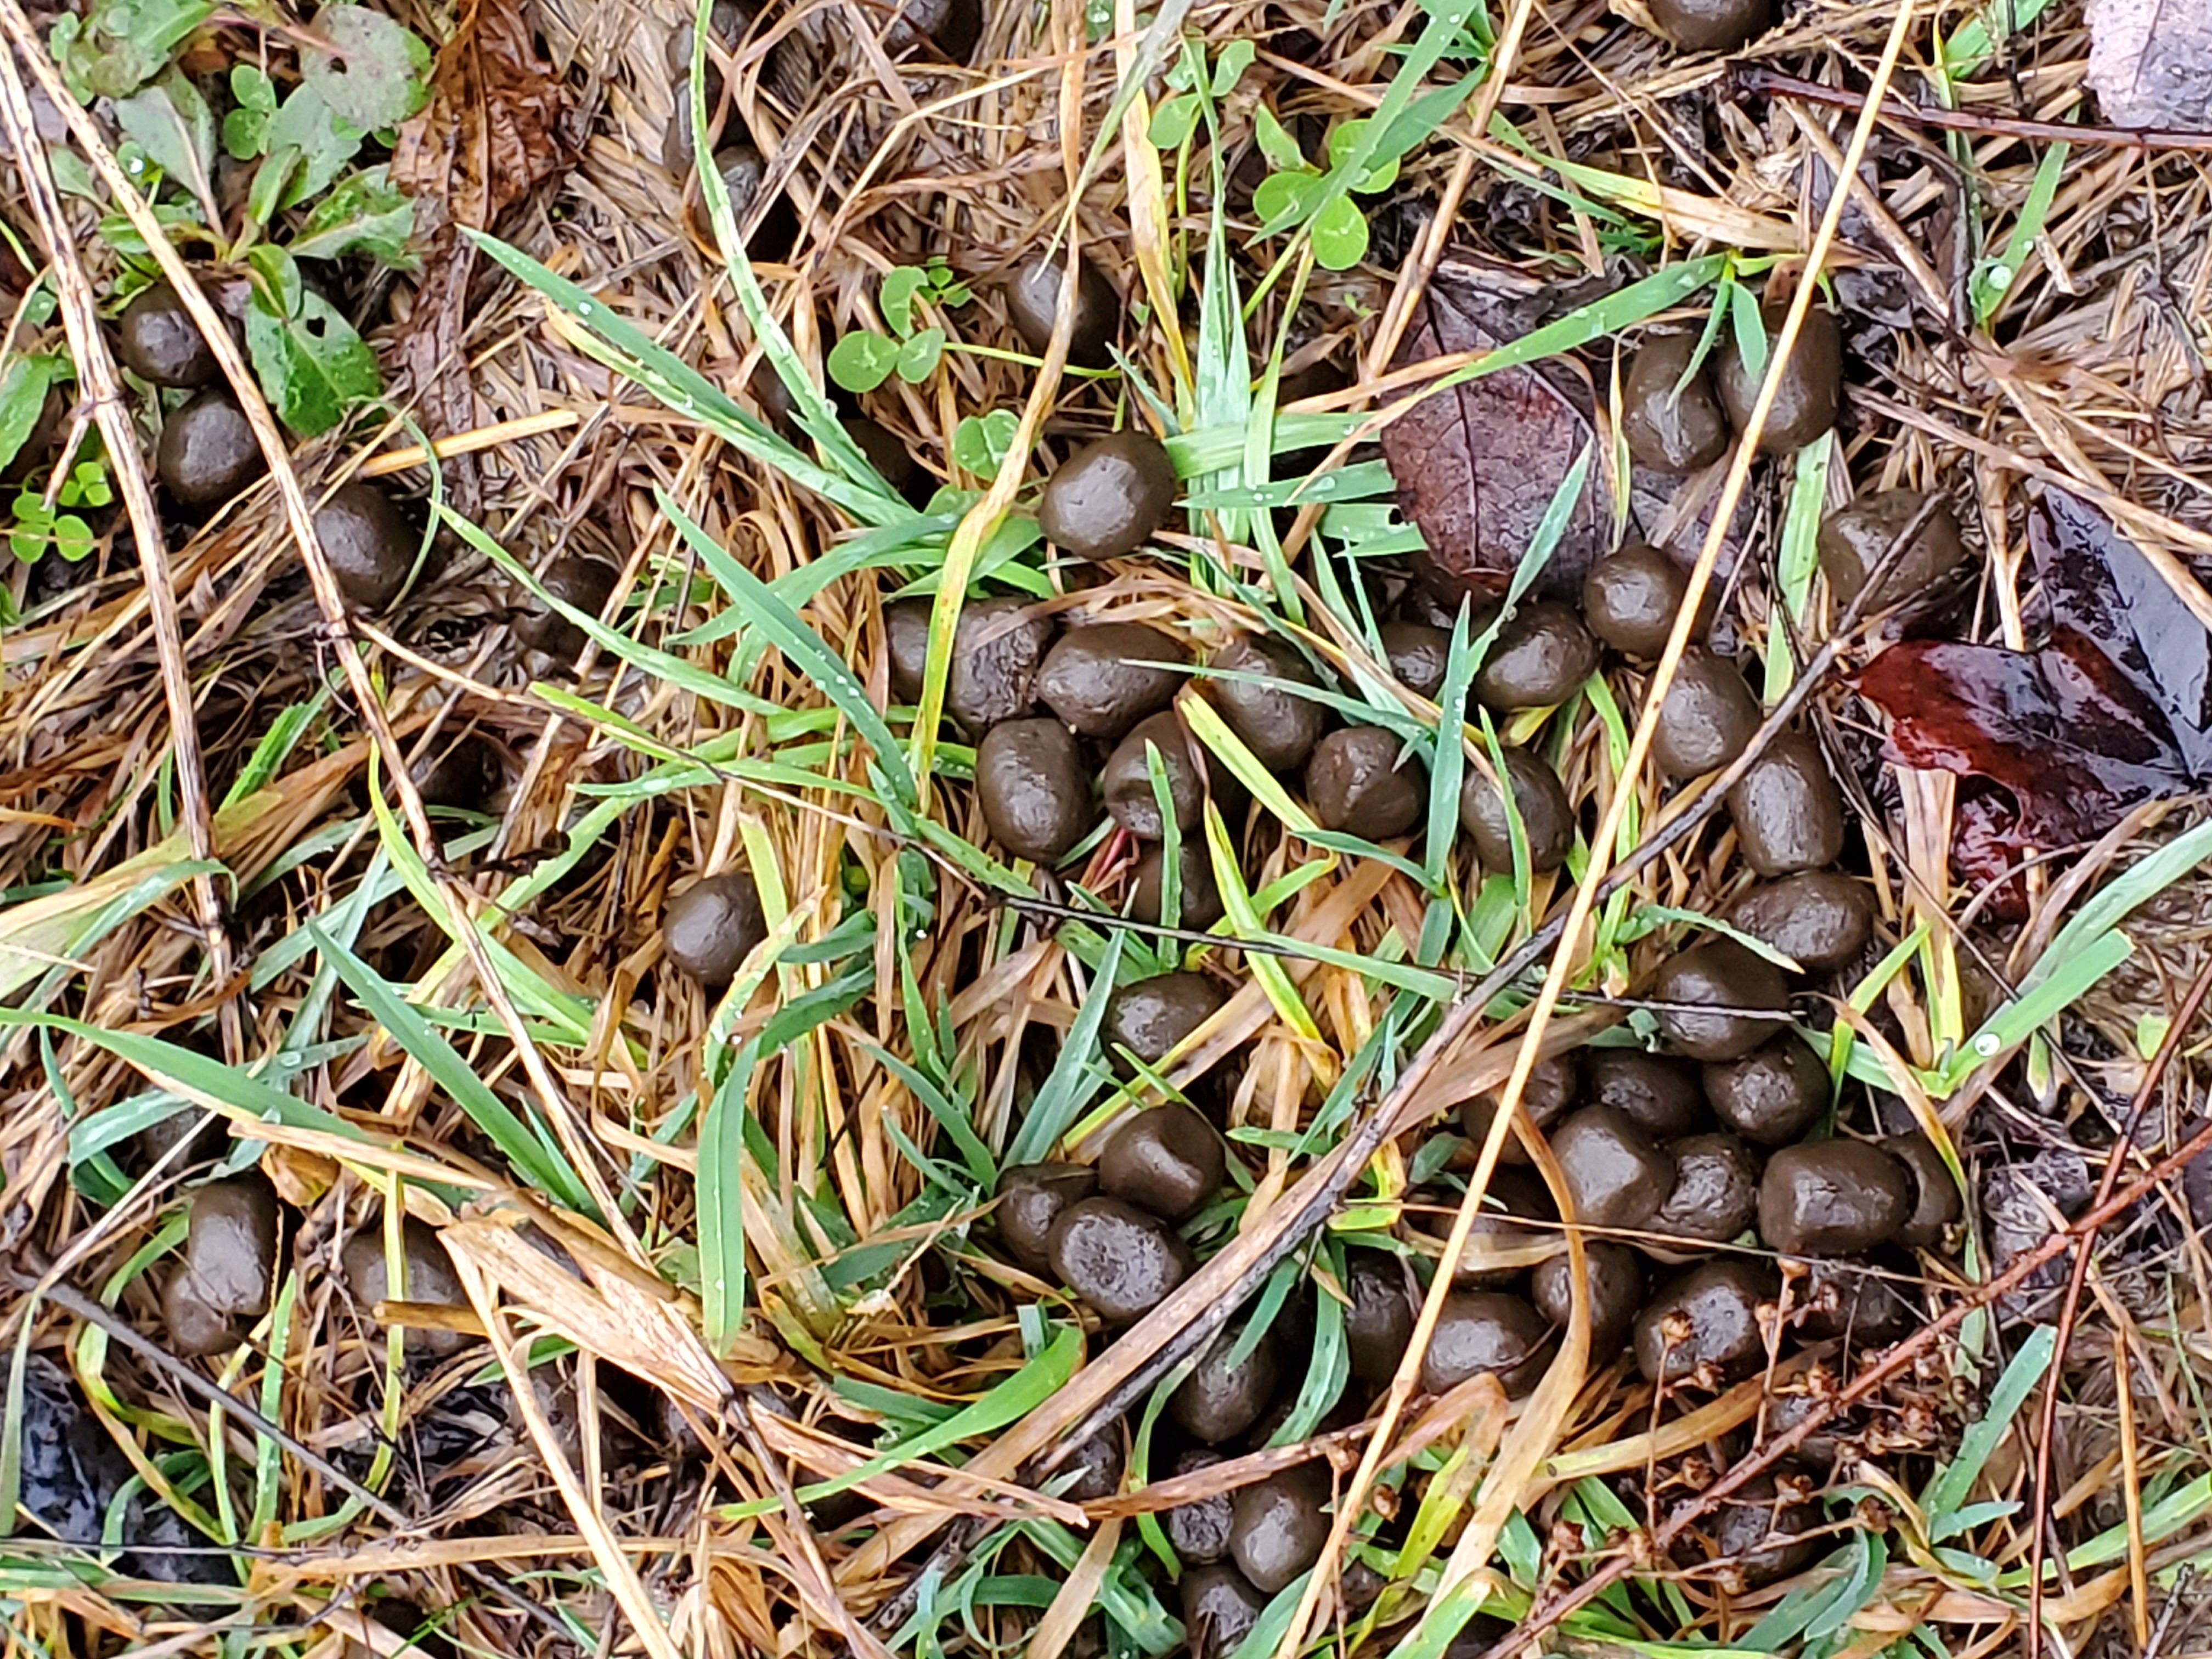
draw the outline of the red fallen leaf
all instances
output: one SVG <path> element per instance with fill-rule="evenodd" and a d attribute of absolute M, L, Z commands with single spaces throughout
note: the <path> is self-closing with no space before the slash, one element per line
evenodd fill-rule
<path fill-rule="evenodd" d="M 2212 747 L 2206 710 L 2212 708 L 2212 641 L 2135 547 L 2084 503 L 2051 491 L 2031 519 L 2031 542 L 2053 621 L 2047 644 L 2033 653 L 1955 641 L 1914 641 L 1890 647 L 1858 672 L 1855 688 L 1891 718 L 1886 756 L 1900 765 L 1949 771 L 1978 782 L 1961 795 L 1954 860 L 1970 879 L 1993 880 L 2027 853 L 2094 840 L 2138 802 L 2191 789 Z"/>
<path fill-rule="evenodd" d="M 1502 594 L 1567 474 L 1595 434 L 1590 382 L 1565 362 L 1553 360 L 1498 371 L 1429 398 L 1384 430 L 1381 446 L 1398 488 L 1399 507 L 1420 530 L 1428 549 L 1414 561 L 1425 581 L 1445 597 Z M 1598 284 L 1544 285 L 1508 268 L 1455 258 L 1441 264 L 1418 305 L 1392 363 L 1395 369 L 1453 354 L 1497 349 L 1603 292 Z M 1539 591 L 1572 598 L 1593 562 L 1611 546 L 1611 489 L 1595 456 L 1589 480 L 1538 584 Z M 1631 475 L 1631 518 L 1640 532 L 1656 523 L 1680 481 L 1656 478 L 1638 469 Z M 1723 574 L 1734 562 L 1735 536 L 1722 560 Z M 1700 538 L 1705 517 L 1683 533 Z"/>

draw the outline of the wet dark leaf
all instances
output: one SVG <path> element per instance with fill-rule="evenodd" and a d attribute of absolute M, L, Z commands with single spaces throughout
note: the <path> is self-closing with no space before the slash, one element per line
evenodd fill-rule
<path fill-rule="evenodd" d="M 1545 364 L 1502 370 L 1427 399 L 1384 431 L 1382 446 L 1396 482 L 1401 509 L 1419 526 L 1429 547 L 1423 574 L 1444 591 L 1502 592 L 1558 488 L 1594 434 L 1588 386 L 1566 368 Z M 1493 349 L 1522 335 L 1541 319 L 1537 296 L 1455 264 L 1441 267 L 1418 307 L 1393 363 L 1394 368 L 1447 355 Z M 1553 556 L 1544 588 L 1576 587 L 1607 542 L 1607 495 L 1597 467 Z"/>
<path fill-rule="evenodd" d="M 1398 489 L 1399 507 L 1419 527 L 1429 550 L 1416 560 L 1425 580 L 1443 594 L 1503 592 L 1559 487 L 1595 434 L 1591 382 L 1580 364 L 1563 356 L 1500 370 L 1428 398 L 1382 432 L 1382 446 Z M 1607 296 L 1610 283 L 1540 285 L 1521 273 L 1448 259 L 1430 284 L 1393 362 L 1400 368 L 1440 356 L 1496 349 Z M 1602 463 L 1590 467 L 1589 481 L 1537 586 L 1540 593 L 1574 598 L 1592 562 L 1611 546 L 1612 494 Z M 1653 536 L 1682 481 L 1637 471 L 1632 475 L 1629 519 L 1636 534 Z M 1747 500 L 1719 562 L 1723 577 L 1732 568 L 1751 511 Z M 1709 507 L 1675 532 L 1684 545 L 1700 540 L 1711 516 Z"/>
<path fill-rule="evenodd" d="M 2151 798 L 2183 793 L 2203 778 L 2212 753 L 2212 641 L 2139 551 L 2090 507 L 2052 491 L 2033 512 L 2030 533 L 2051 623 L 2046 643 L 2033 653 L 1954 641 L 1909 641 L 1887 649 L 1856 676 L 1856 690 L 1890 716 L 1887 757 L 1906 766 L 1949 771 L 1978 782 L 1961 796 L 1955 859 L 1965 874 L 1987 880 L 2028 851 L 2081 843 L 2107 830 L 2129 807 Z"/>

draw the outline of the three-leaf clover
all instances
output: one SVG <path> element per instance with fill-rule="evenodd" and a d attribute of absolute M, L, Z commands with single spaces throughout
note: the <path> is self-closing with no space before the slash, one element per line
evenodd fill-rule
<path fill-rule="evenodd" d="M 1328 138 L 1328 167 L 1326 171 L 1310 166 L 1296 141 L 1263 106 L 1255 110 L 1255 132 L 1263 155 L 1276 168 L 1254 191 L 1254 208 L 1261 219 L 1261 234 L 1271 234 L 1309 222 L 1316 259 L 1326 269 L 1341 270 L 1357 264 L 1368 251 L 1369 232 L 1365 213 L 1352 195 L 1374 195 L 1388 190 L 1398 178 L 1399 162 L 1395 155 L 1376 155 L 1354 167 L 1355 155 L 1371 122 L 1364 117 L 1338 123 Z"/>
<path fill-rule="evenodd" d="M 972 295 L 941 259 L 933 258 L 923 266 L 897 266 L 886 275 L 879 289 L 878 307 L 894 337 L 864 331 L 845 334 L 833 346 L 826 361 L 830 376 L 842 389 L 859 394 L 876 389 L 895 372 L 910 384 L 920 384 L 935 369 L 946 343 L 945 331 L 934 326 L 916 328 L 916 306 L 923 302 L 950 307 L 965 303 Z"/>

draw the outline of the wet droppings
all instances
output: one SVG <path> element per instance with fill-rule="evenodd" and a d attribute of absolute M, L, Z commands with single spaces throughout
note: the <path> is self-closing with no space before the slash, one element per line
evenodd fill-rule
<path fill-rule="evenodd" d="M 1842 795 L 1817 741 L 1807 733 L 1782 733 L 1759 755 L 1728 793 L 1727 803 L 1744 860 L 1760 876 L 1771 878 L 1820 868 L 1833 863 L 1843 853 L 1846 824 Z"/>
<path fill-rule="evenodd" d="M 1054 719 L 1005 720 L 990 726 L 975 748 L 975 785 L 978 803 L 994 840 L 1017 857 L 1050 866 L 1081 842 L 1097 819 L 1091 796 L 1091 771 L 1067 729 Z"/>
<path fill-rule="evenodd" d="M 1652 988 L 1653 1000 L 1662 1005 L 1656 1015 L 1662 1032 L 1684 1054 L 1700 1060 L 1717 1061 L 1739 1058 L 1782 1029 L 1789 1007 L 1787 988 L 1779 968 L 1731 939 L 1711 939 L 1675 953 L 1662 963 Z"/>
<path fill-rule="evenodd" d="M 1833 428 L 1839 410 L 1842 385 L 1842 337 L 1834 313 L 1816 301 L 1808 312 L 1790 357 L 1783 370 L 1759 447 L 1763 453 L 1777 455 L 1790 454 Z M 1763 376 L 1752 374 L 1736 347 L 1734 331 L 1727 331 L 1717 356 L 1716 385 L 1733 424 L 1740 431 L 1747 427 Z M 1790 302 L 1770 296 L 1759 312 L 1766 336 L 1765 368 L 1771 366 Z M 1741 17 L 1747 9 L 1744 0 L 1716 0 Z"/>
<path fill-rule="evenodd" d="M 241 1321 L 258 1318 L 268 1310 L 273 1290 L 279 1239 L 280 1215 L 276 1193 L 265 1177 L 255 1173 L 207 1183 L 194 1193 L 188 1208 L 188 1227 L 179 1264 L 162 1289 L 162 1309 L 172 1348 L 180 1354 L 201 1355 L 229 1350 L 240 1341 Z"/>
<path fill-rule="evenodd" d="M 1069 726 L 1085 737 L 1117 742 L 1141 720 L 1166 708 L 1188 678 L 1177 665 L 1189 663 L 1189 653 L 1178 640 L 1158 629 L 1137 623 L 1099 623 L 1067 629 L 1046 655 L 1036 678 L 1036 693 Z"/>
<path fill-rule="evenodd" d="M 1592 1047 L 1584 1054 L 1585 1097 L 1589 1103 L 1613 1108 L 1626 1115 L 1655 1141 L 1663 1144 L 1693 1132 L 1705 1118 L 1705 1102 L 1696 1066 L 1680 1059 L 1632 1048 Z"/>
<path fill-rule="evenodd" d="M 1759 1230 L 1770 1245 L 1784 1254 L 1830 1256 L 1857 1254 L 1891 1241 L 1911 1214 L 1914 1190 L 1910 1173 L 1894 1156 L 1878 1146 L 1849 1139 L 1784 1147 L 1771 1157 L 1759 1191 Z"/>
<path fill-rule="evenodd" d="M 1704 1076 L 1705 1092 L 1716 1115 L 1729 1128 L 1747 1140 L 1762 1146 L 1779 1146 L 1799 1139 L 1826 1115 L 1831 1103 L 1832 1088 L 1825 1062 L 1814 1049 L 1794 1034 L 1784 1033 L 1744 1056 L 1706 1066 Z"/>
<path fill-rule="evenodd" d="M 241 410 L 226 390 L 210 390 L 199 393 L 165 419 L 155 452 L 155 471 L 161 483 L 175 501 L 188 507 L 209 507 L 229 500 L 266 473 L 263 454 Z"/>
<path fill-rule="evenodd" d="M 1140 1111 L 1113 1135 L 1099 1161 L 1099 1184 L 1105 1193 L 1143 1208 L 1174 1224 L 1196 1215 L 1220 1191 L 1225 1177 L 1226 1158 L 1223 1139 L 1197 1111 L 1182 1102 L 1170 1102 Z"/>
<path fill-rule="evenodd" d="M 1326 1465 L 1309 1462 L 1237 1490 L 1232 1498 L 1231 1553 L 1238 1568 L 1254 1588 L 1270 1595 L 1286 1587 L 1318 1559 L 1330 1529 L 1331 1486 Z"/>
<path fill-rule="evenodd" d="M 1670 1239 L 1695 1243 L 1720 1243 L 1733 1240 L 1750 1229 L 1757 1215 L 1760 1170 L 1758 1156 L 1750 1145 L 1735 1134 L 1722 1133 L 1686 1137 L 1669 1146 L 1676 1170 L 1674 1186 L 1650 1224 L 1650 1231 Z"/>
<path fill-rule="evenodd" d="M 1474 696 L 1486 707 L 1504 712 L 1542 708 L 1561 703 L 1580 689 L 1599 665 L 1598 645 L 1578 613 L 1569 605 L 1549 601 L 1526 603 L 1504 624 L 1474 679 Z"/>
<path fill-rule="evenodd" d="M 1286 685 L 1313 686 L 1316 682 L 1312 669 L 1289 647 L 1273 641 L 1243 639 L 1216 653 L 1207 665 L 1224 673 L 1208 681 L 1208 693 L 1224 721 L 1260 762 L 1272 771 L 1286 771 L 1302 765 L 1320 738 L 1324 722 L 1322 705 L 1292 690 L 1262 683 L 1271 679 Z"/>
<path fill-rule="evenodd" d="M 1574 1205 L 1574 1218 L 1587 1225 L 1613 1229 L 1638 1229 L 1650 1223 L 1675 1187 L 1675 1163 L 1667 1151 L 1653 1143 L 1627 1115 L 1610 1107 L 1585 1107 L 1566 1118 L 1552 1133 L 1551 1143 Z"/>
<path fill-rule="evenodd" d="M 315 533 L 340 592 L 351 605 L 370 611 L 382 611 L 403 590 L 423 545 L 421 530 L 383 488 L 356 480 L 337 486 L 315 511 L 312 519 Z"/>
<path fill-rule="evenodd" d="M 1826 972 L 1843 968 L 1857 958 L 1870 939 L 1875 904 L 1872 891 L 1866 882 L 1836 872 L 1814 870 L 1753 885 L 1729 906 L 1723 918 L 1739 931 L 1785 954 L 1808 972 Z"/>
<path fill-rule="evenodd" d="M 1249 1429 L 1273 1400 L 1283 1370 L 1279 1346 L 1272 1334 L 1264 1333 L 1248 1342 L 1245 1325 L 1239 1321 L 1226 1327 L 1206 1346 L 1192 1372 L 1169 1398 L 1168 1411 L 1174 1422 L 1194 1438 L 1213 1445 L 1230 1441 Z M 1236 1355 L 1240 1346 L 1249 1349 L 1240 1359 Z"/>
<path fill-rule="evenodd" d="M 1556 769 L 1524 747 L 1504 747 L 1504 772 L 1510 783 L 1531 872 L 1542 874 L 1560 867 L 1572 847 L 1577 824 L 1574 811 Z M 1485 869 L 1508 874 L 1514 869 L 1512 829 L 1498 784 L 1483 768 L 1470 761 L 1465 766 L 1458 809 L 1461 826 L 1472 840 Z"/>
<path fill-rule="evenodd" d="M 1109 1050 L 1123 1047 L 1146 1066 L 1156 1066 L 1173 1048 L 1213 1015 L 1227 1000 L 1226 993 L 1213 981 L 1197 972 L 1179 971 L 1135 981 L 1112 992 L 1101 1034 Z"/>
<path fill-rule="evenodd" d="M 341 1267 L 355 1300 L 366 1312 L 381 1302 L 401 1301 L 458 1309 L 468 1306 L 468 1300 L 447 1250 L 434 1227 L 411 1215 L 402 1224 L 404 1285 L 395 1287 L 391 1281 L 385 1240 L 381 1226 L 370 1226 L 350 1236 L 341 1253 Z M 437 1328 L 408 1327 L 406 1340 L 409 1350 L 439 1356 L 453 1354 L 471 1340 L 464 1333 Z"/>
<path fill-rule="evenodd" d="M 1097 1191 L 1097 1172 L 1089 1166 L 1050 1162 L 1009 1166 L 1001 1171 L 994 1191 L 998 1202 L 994 1213 L 1000 1238 L 1018 1263 L 1035 1273 L 1049 1269 L 1048 1237 L 1061 1212 Z"/>
<path fill-rule="evenodd" d="M 585 555 L 569 554 L 556 558 L 539 575 L 539 582 L 550 594 L 574 609 L 598 618 L 604 611 L 620 579 L 620 572 L 607 562 Z M 523 646 L 563 662 L 572 662 L 582 651 L 589 638 L 582 628 L 526 592 L 519 594 L 519 612 L 509 623 L 516 638 Z"/>
<path fill-rule="evenodd" d="M 1675 780 L 1695 777 L 1728 765 L 1743 753 L 1761 723 L 1760 705 L 1738 667 L 1705 650 L 1686 652 L 1662 704 L 1652 741 L 1651 754 L 1661 769 Z"/>
<path fill-rule="evenodd" d="M 1442 1393 L 1484 1371 L 1496 1375 L 1510 1396 L 1518 1397 L 1533 1389 L 1538 1378 L 1549 1326 L 1526 1300 L 1500 1291 L 1474 1290 L 1453 1291 L 1445 1299 L 1421 1366 L 1421 1387 L 1432 1393 Z"/>
<path fill-rule="evenodd" d="M 1103 1320 L 1111 1324 L 1128 1323 L 1140 1317 L 1171 1293 L 1197 1267 L 1194 1252 L 1162 1219 L 1120 1200 L 1099 1195 L 1078 1201 L 1061 1212 L 1048 1238 L 1048 1249 L 1053 1273 Z"/>
<path fill-rule="evenodd" d="M 768 927 L 757 886 L 750 872 L 738 869 L 704 878 L 668 900 L 662 915 L 662 944 L 670 964 L 711 990 L 725 988 L 735 977 L 745 957 L 767 938 Z"/>
<path fill-rule="evenodd" d="M 963 605 L 955 628 L 945 695 L 945 710 L 970 734 L 981 734 L 998 722 L 1028 715 L 1038 700 L 1038 679 L 1055 630 L 1051 617 L 1033 611 L 1031 600 L 1018 596 L 1003 596 Z M 921 688 L 919 676 L 915 682 L 917 697 Z"/>
<path fill-rule="evenodd" d="M 1403 1266 L 1388 1253 L 1367 1249 L 1347 1250 L 1344 1288 L 1349 1302 L 1342 1315 L 1352 1376 L 1377 1387 L 1393 1378 L 1410 1342 L 1415 1319 L 1415 1309 Z"/>
<path fill-rule="evenodd" d="M 1131 836 L 1147 842 L 1163 840 L 1166 830 L 1152 779 L 1152 757 L 1156 752 L 1167 783 L 1170 805 L 1177 830 L 1187 834 L 1197 825 L 1205 794 L 1191 741 L 1172 708 L 1142 720 L 1115 748 L 1102 775 L 1106 810 Z"/>
<path fill-rule="evenodd" d="M 1620 425 L 1632 458 L 1639 464 L 1663 472 L 1682 474 L 1702 470 L 1727 454 L 1732 434 L 1705 364 L 1692 368 L 1700 340 L 1695 333 L 1671 332 L 1651 335 L 1632 357 L 1623 382 Z"/>
<path fill-rule="evenodd" d="M 1070 331 L 1069 362 L 1080 368 L 1103 368 L 1111 363 L 1110 349 L 1121 321 L 1121 303 L 1109 279 L 1087 258 L 1078 256 L 1077 280 Z M 1019 338 L 1032 355 L 1044 354 L 1060 315 L 1061 287 L 1066 268 L 1065 255 L 1056 259 L 1041 256 L 1023 267 L 1008 285 L 1006 294 L 1009 318 Z"/>
<path fill-rule="evenodd" d="M 1707 1367 L 1714 1382 L 1724 1384 L 1751 1374 L 1765 1360 L 1766 1351 L 1757 1313 L 1760 1303 L 1773 1304 L 1779 1293 L 1779 1276 L 1765 1262 L 1728 1258 L 1695 1267 L 1669 1281 L 1637 1316 L 1633 1340 L 1638 1367 L 1646 1381 L 1686 1383 Z"/>
<path fill-rule="evenodd" d="M 1175 467 L 1164 445 L 1146 433 L 1125 429 L 1084 447 L 1055 470 L 1045 484 L 1039 503 L 1038 523 L 1048 541 L 1061 552 L 1078 558 L 1097 561 L 1123 557 L 1137 551 L 1166 523 L 1179 489 Z"/>
<path fill-rule="evenodd" d="M 1305 792 L 1316 819 L 1322 827 L 1371 841 L 1386 840 L 1407 832 L 1419 822 L 1426 807 L 1426 772 L 1395 733 L 1377 726 L 1354 726 L 1330 732 L 1316 744 L 1305 767 Z"/>
<path fill-rule="evenodd" d="M 220 372 L 216 356 L 174 288 L 165 280 L 145 288 L 125 308 L 116 324 L 116 354 L 125 368 L 150 385 L 191 389 L 211 383 Z"/>
<path fill-rule="evenodd" d="M 1617 1356 L 1625 1347 L 1645 1291 L 1645 1273 L 1637 1253 L 1628 1246 L 1610 1240 L 1587 1239 L 1584 1247 L 1591 1323 L 1590 1362 L 1600 1365 Z M 1537 1265 L 1530 1281 L 1532 1305 L 1552 1324 L 1564 1329 L 1571 1317 L 1573 1282 L 1571 1259 L 1563 1251 Z"/>
<path fill-rule="evenodd" d="M 1869 577 L 1929 499 L 1926 491 L 1884 489 L 1832 513 L 1821 522 L 1817 537 L 1817 555 L 1838 613 L 1866 592 Z M 1903 604 L 1917 604 L 1942 592 L 1968 563 L 1969 556 L 1949 507 L 1939 501 L 1862 608 L 1867 614 Z"/>

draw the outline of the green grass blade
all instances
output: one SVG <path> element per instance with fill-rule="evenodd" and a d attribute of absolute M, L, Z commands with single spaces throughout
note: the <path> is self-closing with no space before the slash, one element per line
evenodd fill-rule
<path fill-rule="evenodd" d="M 1043 1086 L 1039 1090 L 1006 1153 L 1005 1164 L 1022 1164 L 1043 1161 L 1081 1114 L 1102 1079 L 1099 1033 L 1124 949 L 1125 932 L 1115 928 L 1085 998 Z"/>

